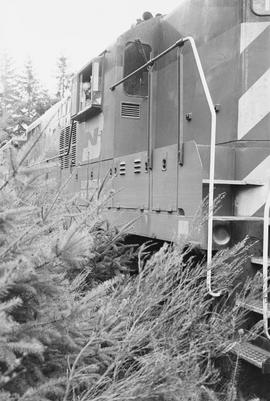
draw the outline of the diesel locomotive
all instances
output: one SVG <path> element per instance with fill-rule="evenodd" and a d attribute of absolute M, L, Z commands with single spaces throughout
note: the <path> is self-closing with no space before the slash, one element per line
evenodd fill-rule
<path fill-rule="evenodd" d="M 27 165 L 46 169 L 46 177 L 53 177 L 61 183 L 72 173 L 68 189 L 87 197 L 104 179 L 115 194 L 107 205 L 107 218 L 119 225 L 134 220 L 132 232 L 141 236 L 172 241 L 184 235 L 207 252 L 207 289 L 212 296 L 220 296 L 219 290 L 211 287 L 211 260 L 213 251 L 231 246 L 247 235 L 257 239 L 259 245 L 249 259 L 247 269 L 263 269 L 261 298 L 241 306 L 262 317 L 264 324 L 265 336 L 270 339 L 268 324 L 269 311 L 268 304 L 268 243 L 270 186 L 270 0 L 179 0 L 179 7 L 166 16 L 146 14 L 114 43 L 86 65 L 74 76 L 71 97 L 59 103 L 28 127 L 29 140 L 39 137 Z M 238 345 L 237 353 L 242 358 L 266 372 L 270 371 L 270 352 L 253 344 Z M 201 231 L 191 230 L 194 216 L 206 195 L 209 201 L 209 223 Z M 217 212 L 213 212 L 213 200 L 222 193 L 226 193 Z"/>

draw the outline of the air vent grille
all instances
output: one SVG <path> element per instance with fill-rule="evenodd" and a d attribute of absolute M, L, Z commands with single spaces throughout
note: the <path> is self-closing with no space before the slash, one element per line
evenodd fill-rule
<path fill-rule="evenodd" d="M 136 159 L 135 161 L 134 159 L 134 173 L 139 174 L 137 173 L 141 173 L 141 161 L 140 159 Z"/>
<path fill-rule="evenodd" d="M 70 130 L 70 126 L 68 126 L 62 129 L 60 133 L 59 149 L 60 165 L 61 169 L 68 168 L 69 166 L 69 161 L 71 166 L 75 166 L 76 164 L 76 156 L 77 136 L 77 122 L 73 123 L 72 131 L 71 146 L 69 154 L 65 154 L 69 151 Z"/>
<path fill-rule="evenodd" d="M 64 159 L 63 155 L 65 154 L 65 129 L 62 129 L 60 133 L 59 149 L 60 165 L 61 169 L 65 168 L 64 167 Z"/>
<path fill-rule="evenodd" d="M 71 166 L 76 166 L 76 155 L 77 137 L 77 122 L 74 122 L 72 128 L 72 133 L 71 150 Z"/>
<path fill-rule="evenodd" d="M 119 175 L 125 175 L 126 173 L 126 163 L 124 162 L 120 162 L 119 167 Z"/>
<path fill-rule="evenodd" d="M 64 153 L 65 155 L 68 151 L 69 144 L 70 126 L 67 126 L 65 129 L 64 134 L 64 138 L 65 144 L 64 149 Z M 68 168 L 69 166 L 69 159 L 70 155 L 68 154 L 63 157 L 64 161 L 64 168 Z"/>
<path fill-rule="evenodd" d="M 121 105 L 121 117 L 130 118 L 140 119 L 140 105 L 135 103 L 122 102 Z"/>
<path fill-rule="evenodd" d="M 59 151 L 60 163 L 61 169 L 66 168 L 68 168 L 69 162 L 69 155 L 66 155 L 66 154 L 68 150 L 69 140 L 69 136 L 70 126 L 67 126 L 61 130 L 60 135 Z"/>

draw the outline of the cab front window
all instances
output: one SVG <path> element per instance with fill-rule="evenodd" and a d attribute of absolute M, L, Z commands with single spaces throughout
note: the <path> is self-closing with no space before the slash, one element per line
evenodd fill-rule
<path fill-rule="evenodd" d="M 260 15 L 270 15 L 270 0 L 252 0 L 252 9 L 255 14 Z"/>
<path fill-rule="evenodd" d="M 145 64 L 150 58 L 151 48 L 148 44 L 143 44 L 140 40 L 136 40 L 133 42 L 129 42 L 126 44 L 124 56 L 124 77 L 130 74 Z M 124 83 L 124 88 L 125 92 L 129 95 L 140 96 L 148 96 L 148 72 L 147 67 L 143 69 L 128 79 Z"/>

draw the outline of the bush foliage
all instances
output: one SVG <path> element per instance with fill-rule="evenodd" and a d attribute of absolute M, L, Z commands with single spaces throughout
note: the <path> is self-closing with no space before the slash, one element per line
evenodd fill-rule
<path fill-rule="evenodd" d="M 199 263 L 186 239 L 177 245 L 164 244 L 151 258 L 146 244 L 136 251 L 124 242 L 124 234 L 109 225 L 102 217 L 102 207 L 106 200 L 93 197 L 91 202 L 75 196 L 68 199 L 65 188 L 55 193 L 54 183 L 44 180 L 44 175 L 27 177 L 14 167 L 11 180 L 1 187 L 0 239 L 0 400 L 46 401 L 51 400 L 76 401 L 114 401 L 233 400 L 237 399 L 237 375 L 238 361 L 225 355 L 235 341 L 246 340 L 246 335 L 238 332 L 244 312 L 236 306 L 235 284 L 240 276 L 247 245 L 243 242 L 229 250 L 218 253 L 213 261 L 214 287 L 224 289 L 220 300 L 208 296 L 205 283 L 206 271 L 204 260 Z M 223 360 L 230 364 L 232 372 L 225 380 L 220 365 Z M 137 274 L 133 274 L 135 261 Z"/>

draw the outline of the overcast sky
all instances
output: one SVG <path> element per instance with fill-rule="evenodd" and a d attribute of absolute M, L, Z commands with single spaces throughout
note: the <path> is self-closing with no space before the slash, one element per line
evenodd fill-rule
<path fill-rule="evenodd" d="M 37 73 L 41 80 L 52 90 L 56 72 L 56 60 L 60 54 L 69 57 L 71 69 L 76 70 L 102 51 L 134 23 L 141 17 L 144 11 L 151 11 L 153 15 L 157 13 L 167 14 L 175 8 L 182 0 L 114 0 L 108 1 L 98 0 L 0 0 L 0 11 L 1 15 L 0 28 L 0 52 L 7 51 L 15 60 L 20 68 L 28 57 L 32 59 Z"/>

